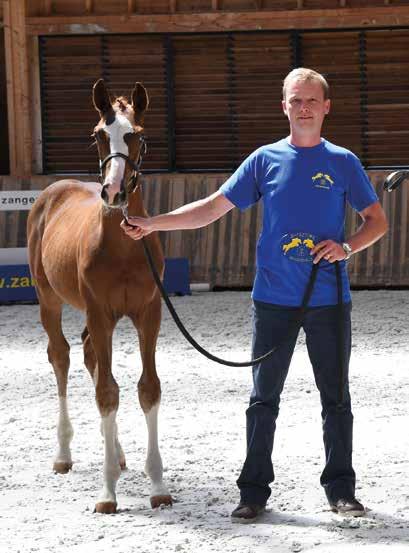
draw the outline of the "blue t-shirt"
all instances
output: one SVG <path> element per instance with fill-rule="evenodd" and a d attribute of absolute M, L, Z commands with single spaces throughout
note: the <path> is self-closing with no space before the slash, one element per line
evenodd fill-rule
<path fill-rule="evenodd" d="M 319 145 L 312 147 L 295 147 L 285 138 L 273 144 L 264 146 L 252 153 L 220 188 L 221 193 L 237 207 L 244 210 L 262 198 L 263 202 L 263 226 L 257 245 L 257 268 L 252 297 L 256 300 L 279 305 L 300 306 L 311 272 L 313 258 L 309 254 L 312 247 L 321 240 L 331 239 L 339 243 L 344 242 L 344 225 L 346 201 L 358 212 L 379 200 L 357 157 L 347 149 L 339 147 L 323 139 Z M 335 267 L 322 259 L 313 292 L 308 306 L 333 305 L 337 303 L 337 291 Z M 341 262 L 343 297 L 344 302 L 351 301 L 348 278 L 345 262 Z"/>

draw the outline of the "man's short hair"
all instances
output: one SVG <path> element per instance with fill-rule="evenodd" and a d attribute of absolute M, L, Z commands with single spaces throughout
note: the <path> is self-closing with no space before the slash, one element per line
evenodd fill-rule
<path fill-rule="evenodd" d="M 324 95 L 324 99 L 327 100 L 329 97 L 329 85 L 327 81 L 323 75 L 311 69 L 300 67 L 291 71 L 285 78 L 283 82 L 283 87 L 282 91 L 284 101 L 286 96 L 286 90 L 290 82 L 291 81 L 296 80 L 304 82 L 311 81 L 316 81 L 320 83 L 322 87 Z"/>

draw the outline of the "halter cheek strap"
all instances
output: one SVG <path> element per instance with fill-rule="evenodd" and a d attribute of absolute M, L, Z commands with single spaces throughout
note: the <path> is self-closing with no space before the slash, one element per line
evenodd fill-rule
<path fill-rule="evenodd" d="M 140 172 L 140 168 L 143 160 L 143 156 L 147 153 L 147 144 L 144 136 L 142 134 L 139 138 L 140 142 L 140 148 L 138 158 L 136 163 L 123 153 L 117 152 L 112 153 L 107 156 L 101 161 L 101 159 L 99 163 L 100 167 L 100 176 L 101 182 L 103 179 L 103 172 L 108 162 L 112 159 L 118 157 L 123 158 L 127 164 L 133 169 L 133 173 L 129 179 L 128 184 L 131 183 L 134 188 L 137 182 L 138 176 Z"/>

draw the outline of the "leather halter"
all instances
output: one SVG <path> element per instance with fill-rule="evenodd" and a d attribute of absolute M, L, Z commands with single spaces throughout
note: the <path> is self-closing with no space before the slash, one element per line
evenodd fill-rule
<path fill-rule="evenodd" d="M 143 156 L 147 153 L 147 143 L 143 134 L 139 136 L 140 145 L 139 154 L 136 163 L 132 160 L 126 155 L 119 152 L 115 152 L 110 154 L 103 159 L 99 161 L 100 170 L 100 174 L 99 176 L 102 183 L 104 179 L 104 170 L 108 162 L 115 157 L 119 157 L 125 160 L 125 162 L 134 170 L 130 177 L 127 183 L 126 188 L 126 192 L 133 192 L 136 188 L 137 183 L 140 172 L 140 168 L 143 160 Z M 121 190 L 123 187 L 123 180 L 121 183 Z M 129 184 L 132 187 L 129 191 Z"/>

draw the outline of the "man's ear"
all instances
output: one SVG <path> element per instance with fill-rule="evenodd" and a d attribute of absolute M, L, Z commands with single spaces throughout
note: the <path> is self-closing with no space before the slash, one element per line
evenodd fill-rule
<path fill-rule="evenodd" d="M 285 115 L 287 115 L 286 103 L 285 100 L 282 100 L 282 109 Z"/>
<path fill-rule="evenodd" d="M 328 98 L 325 102 L 325 113 L 326 115 L 329 114 L 331 105 L 331 102 Z"/>

